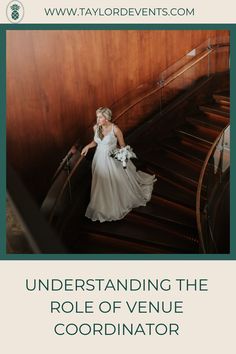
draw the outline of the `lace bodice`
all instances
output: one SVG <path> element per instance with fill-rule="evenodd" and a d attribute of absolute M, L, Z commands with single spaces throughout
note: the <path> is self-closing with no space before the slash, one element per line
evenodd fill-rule
<path fill-rule="evenodd" d="M 117 138 L 114 133 L 114 124 L 112 124 L 112 127 L 110 132 L 101 140 L 99 136 L 98 135 L 97 130 L 96 128 L 94 136 L 94 140 L 97 144 L 97 147 L 100 148 L 106 148 L 110 150 L 115 148 L 117 145 Z"/>

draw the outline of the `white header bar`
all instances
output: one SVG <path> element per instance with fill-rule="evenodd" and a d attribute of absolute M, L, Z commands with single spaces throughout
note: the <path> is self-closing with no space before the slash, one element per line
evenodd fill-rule
<path fill-rule="evenodd" d="M 228 23 L 235 23 L 236 4 L 234 0 L 227 0 L 217 2 L 213 0 L 203 1 L 205 0 L 166 0 L 158 1 L 148 0 L 144 1 L 136 0 L 123 0 L 119 1 L 115 0 L 88 1 L 82 0 L 41 0 L 37 2 L 30 0 L 22 0 L 18 1 L 10 0 L 1 0 L 0 7 L 0 23 L 11 24 L 9 23 L 36 24 L 54 24 L 58 23 L 73 24 L 78 24 L 82 23 L 95 24 L 117 23 L 121 24 L 134 23 L 157 24 L 161 23 L 174 24 L 199 23 L 217 23 L 221 24 Z"/>

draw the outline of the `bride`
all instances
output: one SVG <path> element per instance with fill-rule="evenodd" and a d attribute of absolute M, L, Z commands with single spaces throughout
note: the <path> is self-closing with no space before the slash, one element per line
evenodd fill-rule
<path fill-rule="evenodd" d="M 117 147 L 117 145 L 121 148 L 126 146 L 122 132 L 117 125 L 112 123 L 112 113 L 110 108 L 102 107 L 96 110 L 97 122 L 93 127 L 94 133 L 94 138 L 92 142 L 87 145 L 82 149 L 81 154 L 85 156 L 90 148 L 97 147 L 92 162 L 92 181 L 90 199 L 85 215 L 93 221 L 97 220 L 101 222 L 118 220 L 123 218 L 127 214 L 134 208 L 145 205 L 151 198 L 154 183 L 156 180 L 155 175 L 151 175 L 141 171 L 137 171 L 135 166 L 130 159 L 128 160 L 126 169 L 123 168 L 122 163 L 111 157 L 109 152 Z"/>

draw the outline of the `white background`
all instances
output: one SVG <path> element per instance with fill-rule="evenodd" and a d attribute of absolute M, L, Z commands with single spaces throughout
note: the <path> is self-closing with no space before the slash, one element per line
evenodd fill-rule
<path fill-rule="evenodd" d="M 56 354 L 93 353 L 163 353 L 167 354 L 174 353 L 190 354 L 208 353 L 221 354 L 225 352 L 230 354 L 235 352 L 235 326 L 236 310 L 235 303 L 236 293 L 235 278 L 236 262 L 228 261 L 13 261 L 9 262 L 3 261 L 0 268 L 1 296 L 0 308 L 1 318 L 0 322 L 1 344 L 4 353 L 9 354 L 22 353 L 27 354 L 58 353 Z M 192 291 L 180 293 L 175 289 L 170 292 L 149 292 L 138 293 L 117 292 L 75 293 L 69 292 L 65 293 L 47 293 L 27 292 L 25 288 L 25 278 L 39 278 L 43 279 L 50 278 L 118 278 L 122 279 L 131 277 L 141 279 L 169 278 L 173 280 L 177 278 L 209 278 L 209 292 L 196 292 Z M 184 301 L 184 313 L 174 315 L 142 314 L 130 316 L 126 311 L 119 312 L 115 315 L 90 314 L 84 315 L 63 314 L 55 316 L 50 313 L 50 300 L 92 300 L 97 301 L 110 300 L 148 300 L 152 301 L 165 299 L 179 300 Z M 160 320 L 166 322 L 178 322 L 180 326 L 180 336 L 145 336 L 141 335 L 131 336 L 56 336 L 53 332 L 53 326 L 59 322 L 71 323 L 98 322 L 155 322 L 159 324 Z"/>
<path fill-rule="evenodd" d="M 115 23 L 177 23 L 181 24 L 186 23 L 235 23 L 236 4 L 235 0 L 216 1 L 212 0 L 194 0 L 148 0 L 144 1 L 136 0 L 103 0 L 99 1 L 83 0 L 41 0 L 37 2 L 30 0 L 23 0 L 20 2 L 24 5 L 25 15 L 21 23 Z M 99 7 L 103 8 L 110 7 L 136 7 L 175 8 L 187 8 L 195 8 L 195 16 L 185 17 L 142 17 L 117 17 L 113 19 L 110 17 L 70 17 L 60 16 L 62 17 L 49 17 L 44 15 L 43 8 L 46 7 L 69 7 L 81 8 L 84 7 Z M 10 0 L 1 0 L 0 5 L 0 23 L 9 23 L 6 14 L 6 7 Z"/>

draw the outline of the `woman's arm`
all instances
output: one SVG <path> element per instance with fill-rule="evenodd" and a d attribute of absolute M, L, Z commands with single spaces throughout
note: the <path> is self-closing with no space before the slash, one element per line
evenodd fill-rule
<path fill-rule="evenodd" d="M 81 155 L 86 156 L 87 153 L 89 149 L 94 147 L 98 144 L 93 140 L 83 148 L 81 152 Z M 96 126 L 95 124 L 93 128 L 93 129 L 95 133 L 96 127 Z"/>
<path fill-rule="evenodd" d="M 115 134 L 117 137 L 118 142 L 120 147 L 121 148 L 126 146 L 123 136 L 123 134 L 119 127 L 115 126 L 114 125 L 114 130 Z"/>

